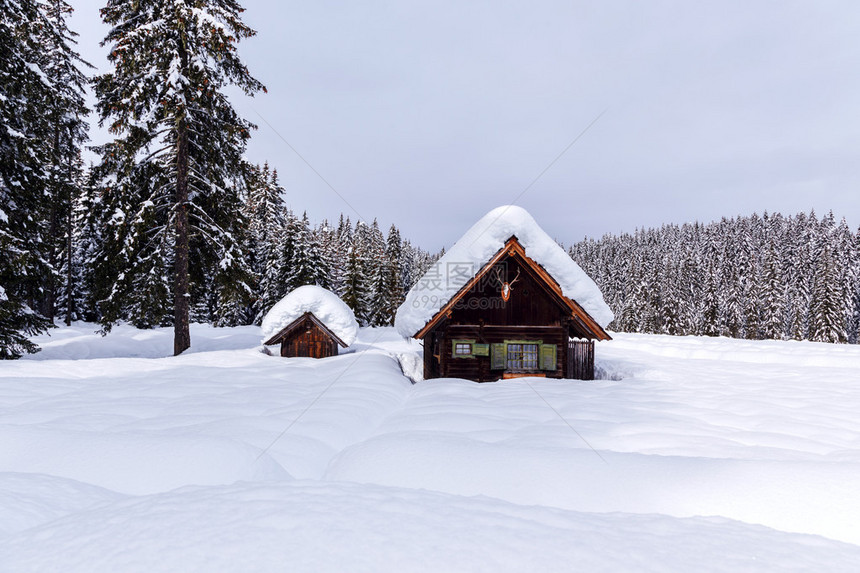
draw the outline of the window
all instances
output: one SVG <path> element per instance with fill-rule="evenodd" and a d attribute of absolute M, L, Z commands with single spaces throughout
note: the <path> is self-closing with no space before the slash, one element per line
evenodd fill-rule
<path fill-rule="evenodd" d="M 454 358 L 470 358 L 474 357 L 473 350 L 475 340 L 453 340 L 452 343 L 453 352 L 452 353 Z"/>
<path fill-rule="evenodd" d="M 506 370 L 513 371 L 532 371 L 538 369 L 538 356 L 539 344 L 529 343 L 507 343 L 506 360 Z"/>

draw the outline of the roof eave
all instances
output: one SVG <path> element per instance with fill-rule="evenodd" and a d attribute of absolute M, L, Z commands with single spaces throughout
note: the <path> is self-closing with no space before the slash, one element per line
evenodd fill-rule
<path fill-rule="evenodd" d="M 308 311 L 283 328 L 263 344 L 266 345 L 272 345 L 281 343 L 284 338 L 306 320 L 310 320 L 338 343 L 343 348 L 349 347 L 341 338 L 330 329 L 311 312 Z"/>

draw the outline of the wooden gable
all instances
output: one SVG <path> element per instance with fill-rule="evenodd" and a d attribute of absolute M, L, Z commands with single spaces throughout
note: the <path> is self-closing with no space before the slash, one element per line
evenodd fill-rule
<path fill-rule="evenodd" d="M 610 336 L 577 302 L 564 296 L 560 286 L 544 268 L 528 256 L 516 237 L 512 236 L 506 243 L 431 319 L 414 337 L 420 340 L 443 323 L 456 317 L 460 323 L 529 326 L 570 326 L 572 336 L 600 340 L 611 340 Z M 517 278 L 511 290 L 511 299 L 503 304 L 499 303 L 497 272 L 504 273 L 502 282 L 510 282 Z M 558 311 L 561 311 L 563 319 L 568 324 L 560 324 Z"/>
<path fill-rule="evenodd" d="M 281 344 L 281 356 L 288 357 L 306 357 L 321 358 L 338 355 L 338 346 L 346 348 L 346 344 L 311 312 L 306 312 L 301 316 L 277 333 L 264 343 L 266 345 Z"/>

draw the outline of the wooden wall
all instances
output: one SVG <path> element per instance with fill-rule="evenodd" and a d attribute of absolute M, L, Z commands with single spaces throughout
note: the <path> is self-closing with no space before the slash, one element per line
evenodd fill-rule
<path fill-rule="evenodd" d="M 588 366 L 577 364 L 576 369 L 571 369 L 571 360 L 576 361 L 576 357 L 569 357 L 569 338 L 580 335 L 570 320 L 569 310 L 561 305 L 539 277 L 515 257 L 509 257 L 498 267 L 504 269 L 503 280 L 510 282 L 516 277 L 509 300 L 504 302 L 493 272 L 489 273 L 488 278 L 479 282 L 472 291 L 464 295 L 451 311 L 448 317 L 424 338 L 425 366 L 425 378 L 455 377 L 481 381 L 494 381 L 503 377 L 504 369 L 491 369 L 491 356 L 454 357 L 453 346 L 455 340 L 473 340 L 484 345 L 513 340 L 527 340 L 556 346 L 556 370 L 535 371 L 535 375 L 557 378 L 569 378 L 575 373 L 580 377 Z M 593 360 L 591 368 L 593 378 Z"/>
<path fill-rule="evenodd" d="M 281 357 L 303 357 L 322 358 L 338 355 L 338 343 L 309 319 L 301 324 L 283 340 L 281 346 Z"/>
<path fill-rule="evenodd" d="M 482 381 L 491 381 L 500 379 L 505 369 L 491 370 L 490 356 L 481 356 L 470 358 L 453 357 L 453 340 L 470 339 L 486 344 L 501 343 L 507 340 L 528 340 L 556 346 L 556 371 L 540 371 L 539 373 L 552 378 L 560 378 L 564 377 L 566 363 L 564 354 L 557 349 L 565 346 L 568 338 L 563 327 L 546 327 L 486 326 L 450 325 L 441 337 L 440 372 L 447 377 L 456 377 Z"/>

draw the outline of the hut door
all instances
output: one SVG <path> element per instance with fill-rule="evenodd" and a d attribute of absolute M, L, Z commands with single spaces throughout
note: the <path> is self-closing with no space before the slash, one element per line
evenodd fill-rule
<path fill-rule="evenodd" d="M 287 342 L 289 346 L 286 356 L 322 358 L 333 355 L 330 350 L 331 342 L 319 329 L 311 327 Z"/>
<path fill-rule="evenodd" d="M 332 349 L 335 343 L 319 328 L 311 328 L 306 335 L 306 343 L 308 347 L 309 356 L 319 358 L 331 357 L 334 353 Z"/>
<path fill-rule="evenodd" d="M 308 337 L 309 356 L 321 358 L 329 356 L 318 332 L 315 328 L 310 334 L 312 335 Z"/>

